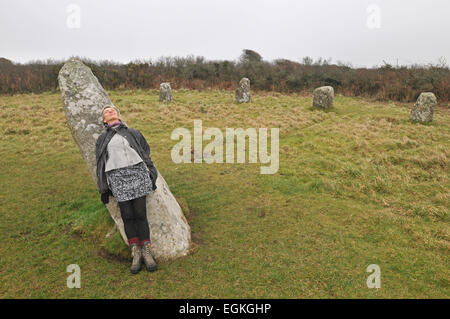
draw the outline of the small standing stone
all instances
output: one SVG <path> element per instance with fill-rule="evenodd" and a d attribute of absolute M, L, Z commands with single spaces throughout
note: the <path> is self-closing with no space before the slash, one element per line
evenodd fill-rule
<path fill-rule="evenodd" d="M 325 108 L 329 108 L 333 106 L 334 95 L 334 91 L 333 87 L 329 86 L 325 86 L 317 88 L 314 91 L 313 106 L 316 107 Z"/>
<path fill-rule="evenodd" d="M 250 80 L 247 78 L 242 78 L 239 83 L 239 86 L 236 90 L 236 102 L 239 103 L 246 103 L 251 102 L 250 84 Z"/>
<path fill-rule="evenodd" d="M 411 120 L 424 123 L 426 122 L 430 122 L 433 120 L 434 108 L 436 106 L 437 102 L 436 96 L 430 92 L 422 92 L 415 103 L 410 115 Z"/>
<path fill-rule="evenodd" d="M 168 102 L 172 101 L 172 92 L 171 88 L 170 83 L 166 82 L 160 84 L 160 90 L 159 101 L 162 102 Z"/>

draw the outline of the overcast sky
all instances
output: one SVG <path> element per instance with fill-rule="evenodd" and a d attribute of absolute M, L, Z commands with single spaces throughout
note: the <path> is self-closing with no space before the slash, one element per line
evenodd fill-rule
<path fill-rule="evenodd" d="M 450 0 L 305 0 L 146 0 L 88 0 L 84 1 L 44 0 L 0 0 L 0 57 L 23 63 L 31 60 L 64 59 L 74 55 L 100 60 L 106 59 L 125 63 L 137 59 L 154 60 L 161 56 L 175 56 L 200 55 L 209 60 L 223 59 L 236 60 L 245 48 L 255 50 L 267 60 L 282 58 L 298 61 L 305 56 L 330 58 L 334 61 L 350 62 L 355 66 L 373 66 L 383 64 L 383 60 L 392 64 L 401 64 L 424 63 L 436 63 L 442 55 L 450 65 Z"/>

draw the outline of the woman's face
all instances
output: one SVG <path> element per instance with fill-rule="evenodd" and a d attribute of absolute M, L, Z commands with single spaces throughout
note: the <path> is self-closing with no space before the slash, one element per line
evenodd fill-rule
<path fill-rule="evenodd" d="M 107 123 L 108 123 L 112 121 L 119 120 L 119 117 L 117 111 L 113 108 L 106 108 L 103 112 L 103 121 Z"/>

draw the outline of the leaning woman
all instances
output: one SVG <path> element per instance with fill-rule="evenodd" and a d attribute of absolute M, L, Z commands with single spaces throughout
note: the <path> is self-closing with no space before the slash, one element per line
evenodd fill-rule
<path fill-rule="evenodd" d="M 132 262 L 130 269 L 131 273 L 135 274 L 140 272 L 142 260 L 149 272 L 157 269 L 156 263 L 151 253 L 150 231 L 147 219 L 146 208 L 146 196 L 156 189 L 157 170 L 150 157 L 150 148 L 146 140 L 139 130 L 131 128 L 122 122 L 119 110 L 112 105 L 107 105 L 102 109 L 103 121 L 106 130 L 98 137 L 96 144 L 97 180 L 102 202 L 106 205 L 109 201 L 109 196 L 113 196 L 119 204 L 120 211 L 129 245 L 131 250 Z"/>

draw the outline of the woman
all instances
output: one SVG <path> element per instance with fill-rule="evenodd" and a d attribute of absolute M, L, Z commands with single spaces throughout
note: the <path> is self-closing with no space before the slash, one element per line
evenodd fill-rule
<path fill-rule="evenodd" d="M 150 158 L 150 148 L 145 138 L 138 130 L 130 128 L 122 122 L 119 111 L 113 105 L 107 105 L 102 109 L 103 123 L 106 129 L 98 138 L 96 144 L 97 180 L 102 202 L 107 205 L 110 194 L 118 201 L 126 235 L 131 249 L 132 261 L 130 270 L 134 275 L 140 271 L 142 259 L 148 271 L 156 270 L 157 266 L 150 252 L 151 247 L 150 234 L 146 211 L 146 195 L 156 189 L 157 171 Z"/>

